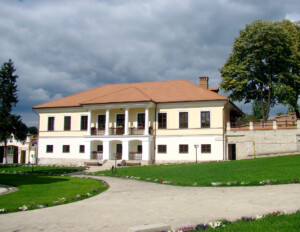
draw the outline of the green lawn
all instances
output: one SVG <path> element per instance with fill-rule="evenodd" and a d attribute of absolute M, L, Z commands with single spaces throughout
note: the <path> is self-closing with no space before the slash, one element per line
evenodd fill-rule
<path fill-rule="evenodd" d="M 23 175 L 1 174 L 0 177 L 0 183 L 13 186 L 18 187 L 19 191 L 3 195 L 0 196 L 0 209 L 7 209 L 11 211 L 16 211 L 20 207 L 24 205 L 30 206 L 34 208 L 38 205 L 44 204 L 50 206 L 56 205 L 53 202 L 57 201 L 62 198 L 66 199 L 58 202 L 60 204 L 74 201 L 76 196 L 81 195 L 80 199 L 93 195 L 97 194 L 106 190 L 108 186 L 97 180 L 63 176 L 51 176 L 32 174 Z"/>
<path fill-rule="evenodd" d="M 35 173 L 47 173 L 60 174 L 74 172 L 83 170 L 83 168 L 81 167 L 68 167 L 50 166 L 35 166 L 34 165 L 33 170 Z M 0 165 L 0 173 L 3 172 L 32 172 L 32 166 L 30 165 Z"/>
<path fill-rule="evenodd" d="M 274 184 L 290 183 L 294 178 L 294 182 L 298 182 L 300 178 L 300 155 L 293 155 L 289 156 L 263 158 L 235 161 L 214 162 L 183 164 L 161 165 L 142 166 L 119 168 L 117 170 L 118 174 L 116 175 L 109 171 L 96 172 L 96 175 L 101 175 L 137 178 L 141 180 L 154 181 L 158 183 L 169 182 L 176 185 L 197 186 L 211 186 L 211 182 L 223 182 L 224 184 L 231 181 L 230 185 L 240 185 L 246 183 L 245 185 L 260 185 L 259 181 L 276 180 Z M 239 182 L 235 184 L 232 184 L 232 182 Z"/>
<path fill-rule="evenodd" d="M 266 216 L 261 219 L 257 220 L 246 218 L 245 219 L 230 223 L 222 221 L 224 226 L 215 228 L 205 227 L 207 226 L 202 224 L 191 226 L 186 226 L 174 231 L 204 231 L 203 227 L 207 231 L 211 231 L 234 232 L 241 232 L 239 231 L 248 232 L 256 231 L 263 232 L 275 232 L 273 231 L 280 232 L 296 232 L 300 231 L 300 212 L 296 212 L 298 213 L 288 215 L 284 215 L 272 214 Z"/>

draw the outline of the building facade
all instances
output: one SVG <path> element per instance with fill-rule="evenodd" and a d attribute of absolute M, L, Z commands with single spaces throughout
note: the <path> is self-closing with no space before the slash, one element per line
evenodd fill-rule
<path fill-rule="evenodd" d="M 208 89 L 208 77 L 200 77 L 200 86 L 184 80 L 151 82 L 124 84 L 106 85 L 40 105 L 32 108 L 39 113 L 39 126 L 38 159 L 40 164 L 65 164 L 80 165 L 90 161 L 105 162 L 116 159 L 127 163 L 138 162 L 142 164 L 172 162 L 191 162 L 197 160 L 207 161 L 212 160 L 223 160 L 227 159 L 226 155 L 225 132 L 226 121 L 238 113 L 239 109 L 225 97 L 217 93 L 217 89 Z"/>

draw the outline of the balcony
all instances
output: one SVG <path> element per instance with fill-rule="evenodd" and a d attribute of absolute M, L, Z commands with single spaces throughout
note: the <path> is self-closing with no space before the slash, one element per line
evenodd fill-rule
<path fill-rule="evenodd" d="M 92 152 L 91 155 L 91 159 L 102 160 L 103 158 L 103 153 L 97 152 Z"/>
<path fill-rule="evenodd" d="M 130 127 L 129 129 L 128 127 L 128 135 L 144 135 L 145 133 L 145 128 L 143 127 L 137 127 L 139 128 L 134 127 Z M 123 128 L 109 128 L 109 135 L 124 135 L 125 133 L 125 129 Z M 104 136 L 105 134 L 105 129 L 97 129 L 96 127 L 92 127 L 91 130 L 91 135 Z M 153 131 L 152 127 L 149 127 L 149 134 L 152 135 L 152 131 Z"/>

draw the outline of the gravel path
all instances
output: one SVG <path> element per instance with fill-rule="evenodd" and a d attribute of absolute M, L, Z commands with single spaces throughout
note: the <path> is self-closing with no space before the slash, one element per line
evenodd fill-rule
<path fill-rule="evenodd" d="M 243 216 L 254 216 L 258 214 L 264 214 L 279 210 L 287 210 L 290 212 L 300 209 L 300 184 L 247 187 L 229 187 L 225 188 L 217 187 L 199 187 L 201 188 L 171 186 L 125 179 L 105 177 L 94 177 L 92 178 L 105 180 L 110 186 L 109 190 L 97 196 L 78 202 L 50 208 L 0 215 L 0 231 L 12 231 L 16 232 L 25 231 L 31 232 L 40 231 L 68 231 L 85 232 L 83 231 L 95 232 L 126 232 L 128 228 L 141 225 L 148 224 L 164 223 L 170 225 L 174 228 L 184 225 L 202 223 L 206 223 L 212 220 L 223 219 L 233 220 Z"/>

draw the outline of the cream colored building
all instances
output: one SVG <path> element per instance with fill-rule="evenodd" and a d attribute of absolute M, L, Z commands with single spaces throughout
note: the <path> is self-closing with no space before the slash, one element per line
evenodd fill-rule
<path fill-rule="evenodd" d="M 33 107 L 39 113 L 39 126 L 38 159 L 40 164 L 67 164 L 80 165 L 86 162 L 96 161 L 103 163 L 108 163 L 115 159 L 128 163 L 133 162 L 139 162 L 145 164 L 151 163 L 178 162 L 191 162 L 197 160 L 201 161 L 216 160 L 226 160 L 225 128 L 226 121 L 238 114 L 239 109 L 225 97 L 217 93 L 218 89 L 208 89 L 208 77 L 200 77 L 200 86 L 185 80 L 166 81 L 120 84 L 106 85 L 50 102 Z"/>
<path fill-rule="evenodd" d="M 35 163 L 36 147 L 36 142 L 34 138 L 30 135 L 27 135 L 26 140 L 20 140 L 16 139 L 14 135 L 12 133 L 11 138 L 7 140 L 7 148 L 8 152 L 7 157 L 7 161 L 5 160 L 4 153 L 4 143 L 0 143 L 0 163 L 13 163 L 18 164 L 16 163 L 22 164 Z"/>

